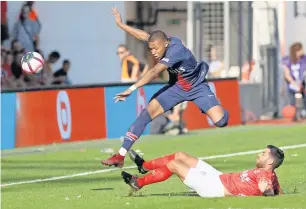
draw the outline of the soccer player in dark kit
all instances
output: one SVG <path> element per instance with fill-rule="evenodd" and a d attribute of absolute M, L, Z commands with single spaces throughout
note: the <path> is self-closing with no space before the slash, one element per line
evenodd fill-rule
<path fill-rule="evenodd" d="M 210 89 L 205 77 L 208 71 L 208 64 L 204 62 L 197 62 L 191 51 L 187 49 L 181 40 L 175 37 L 168 37 L 163 31 L 159 30 L 154 31 L 150 34 L 138 29 L 133 28 L 123 23 L 119 12 L 114 7 L 113 14 L 118 26 L 129 34 L 140 40 L 147 42 L 153 55 L 159 62 L 145 74 L 133 85 L 123 92 L 115 95 L 115 102 L 119 101 L 123 101 L 136 89 L 145 85 L 150 82 L 162 72 L 167 70 L 170 76 L 169 83 L 157 92 L 151 99 L 147 107 L 140 114 L 131 126 L 125 135 L 123 144 L 118 153 L 100 163 L 110 166 L 123 167 L 125 156 L 132 146 L 135 141 L 141 136 L 147 124 L 151 122 L 155 118 L 180 103 L 186 101 L 193 101 L 199 108 L 199 109 L 209 117 L 217 127 L 223 127 L 227 126 L 229 118 L 229 114 L 220 104 L 218 100 Z"/>

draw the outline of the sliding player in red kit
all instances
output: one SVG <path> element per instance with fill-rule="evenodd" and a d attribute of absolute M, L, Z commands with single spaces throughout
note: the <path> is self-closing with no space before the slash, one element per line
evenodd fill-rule
<path fill-rule="evenodd" d="M 144 186 L 167 180 L 169 178 L 174 174 L 180 178 L 186 186 L 196 191 L 199 196 L 204 197 L 246 196 L 274 196 L 282 193 L 276 174 L 274 170 L 280 166 L 284 159 L 284 154 L 282 150 L 272 145 L 268 145 L 264 151 L 257 156 L 256 164 L 256 168 L 242 172 L 230 173 L 222 173 L 207 163 L 186 153 L 181 152 L 159 158 L 149 161 L 145 161 L 132 150 L 129 152 L 131 158 L 136 164 L 140 173 L 144 174 L 150 171 L 153 171 L 142 177 L 137 177 L 123 171 L 122 173 L 122 177 L 127 184 L 135 191 L 140 190 Z"/>

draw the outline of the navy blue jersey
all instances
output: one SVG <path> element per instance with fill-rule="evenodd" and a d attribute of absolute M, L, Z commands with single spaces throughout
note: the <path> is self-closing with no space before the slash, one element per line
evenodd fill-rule
<path fill-rule="evenodd" d="M 160 61 L 160 63 L 167 65 L 170 78 L 169 81 L 170 84 L 178 84 L 183 90 L 187 91 L 203 82 L 207 73 L 209 68 L 207 63 L 203 62 L 198 63 L 190 50 L 185 47 L 182 41 L 178 38 L 174 37 L 170 37 L 170 43 L 166 50 L 165 55 Z"/>

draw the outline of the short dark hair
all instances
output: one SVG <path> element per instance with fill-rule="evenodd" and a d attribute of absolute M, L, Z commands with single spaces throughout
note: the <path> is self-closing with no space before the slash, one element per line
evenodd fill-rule
<path fill-rule="evenodd" d="M 271 156 L 273 157 L 274 161 L 273 167 L 274 169 L 279 167 L 283 162 L 285 157 L 284 154 L 284 152 L 279 148 L 273 145 L 268 145 L 267 147 L 270 151 Z"/>
<path fill-rule="evenodd" d="M 151 42 L 157 40 L 166 40 L 164 41 L 168 40 L 168 35 L 167 37 L 166 33 L 161 30 L 156 30 L 152 32 L 151 32 L 149 37 L 148 42 Z"/>
<path fill-rule="evenodd" d="M 124 49 L 129 50 L 127 46 L 125 44 L 121 44 L 117 47 L 120 48 L 126 48 Z"/>
<path fill-rule="evenodd" d="M 49 56 L 55 58 L 59 59 L 60 57 L 60 56 L 59 52 L 55 51 L 52 51 Z"/>
<path fill-rule="evenodd" d="M 63 62 L 63 65 L 68 64 L 70 64 L 70 61 L 67 59 L 66 58 Z"/>

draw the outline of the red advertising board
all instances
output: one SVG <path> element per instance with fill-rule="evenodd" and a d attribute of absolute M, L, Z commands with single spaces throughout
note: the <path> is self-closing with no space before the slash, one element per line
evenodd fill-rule
<path fill-rule="evenodd" d="M 222 106 L 229 112 L 229 126 L 234 125 L 241 125 L 241 109 L 240 104 L 239 85 L 237 80 L 216 80 L 218 81 L 209 82 L 211 90 L 215 93 L 217 97 L 220 101 Z M 212 127 L 213 125 L 209 119 L 205 114 L 201 114 L 201 112 L 198 107 L 191 102 L 189 102 L 187 108 L 184 112 L 183 119 L 187 124 L 187 128 L 190 130 L 200 129 Z"/>
<path fill-rule="evenodd" d="M 68 141 L 72 141 L 98 139 L 106 137 L 104 88 L 89 88 L 87 89 L 75 89 L 55 90 L 17 93 L 16 129 L 16 147 L 49 144 Z"/>

